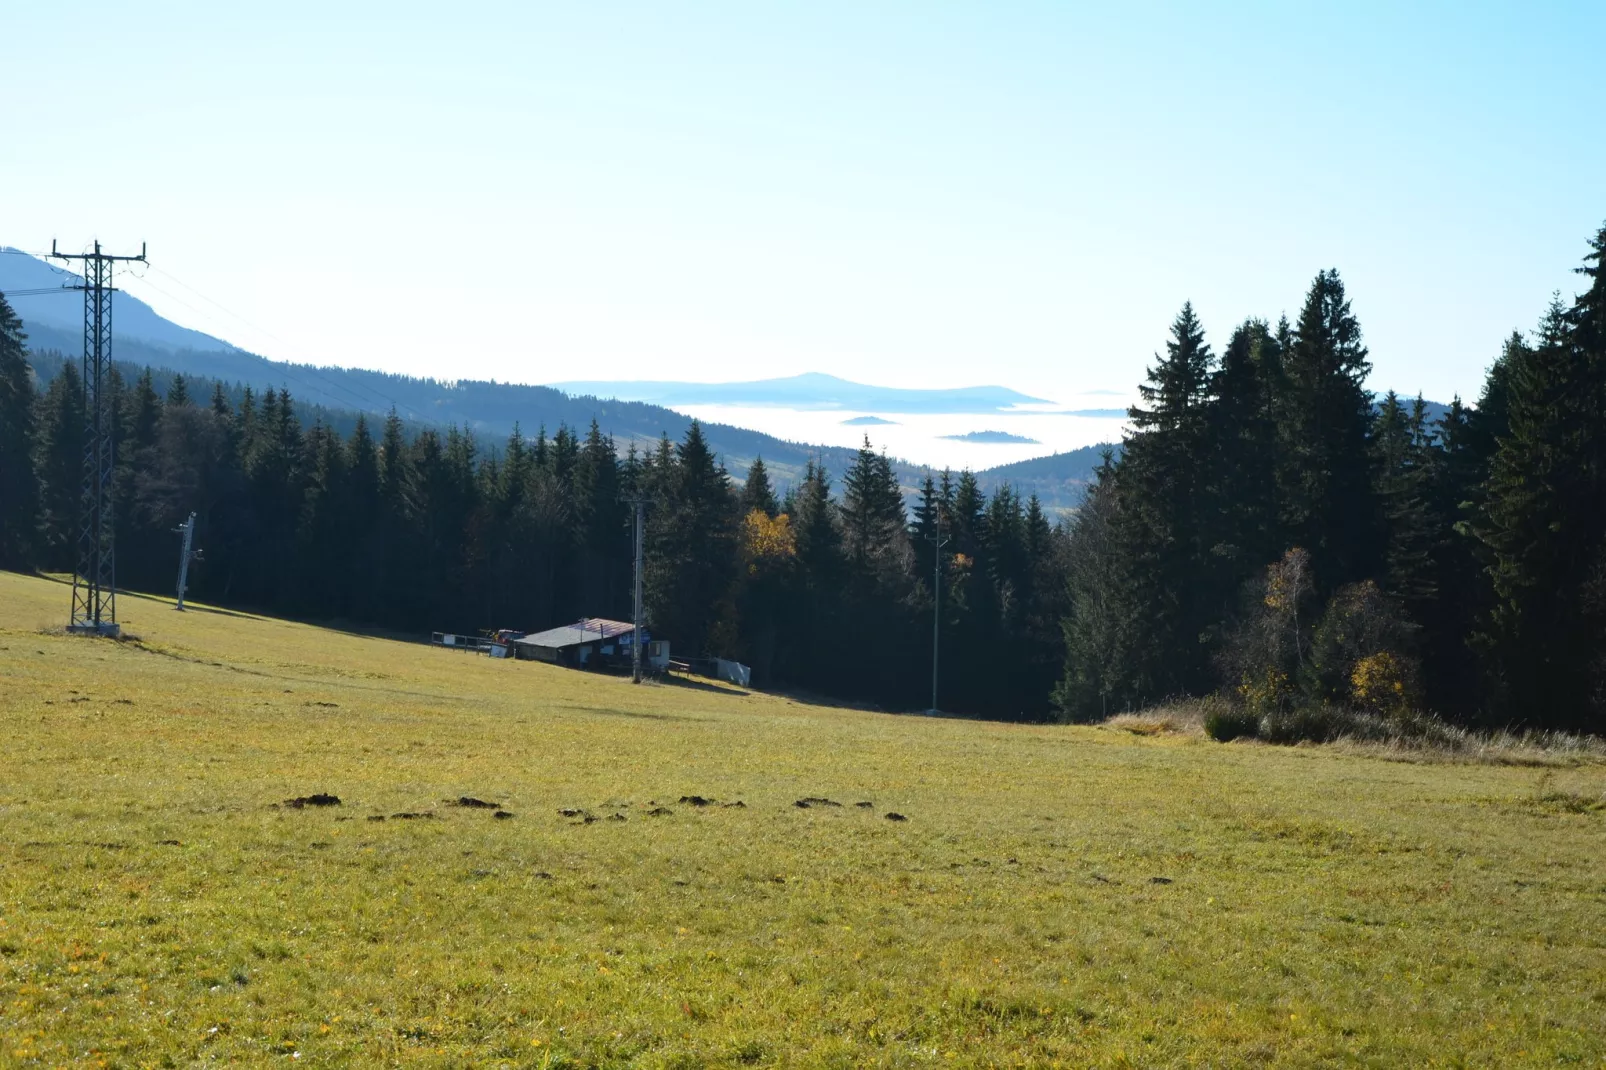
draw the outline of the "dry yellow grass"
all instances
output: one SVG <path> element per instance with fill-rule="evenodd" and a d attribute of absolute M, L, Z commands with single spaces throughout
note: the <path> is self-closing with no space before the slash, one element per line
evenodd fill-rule
<path fill-rule="evenodd" d="M 441 1066 L 785 1066 L 1600 1065 L 1606 1056 L 1606 769 L 1399 764 L 1334 749 L 1217 745 L 1193 736 L 876 715 L 709 687 L 651 686 L 203 609 L 179 615 L 158 599 L 123 599 L 136 644 L 40 633 L 64 618 L 68 593 L 60 584 L 0 572 L 0 1062 L 24 1065 L 350 1064 Z M 292 809 L 273 804 L 322 790 L 341 796 L 341 807 Z M 500 803 L 514 818 L 448 804 L 464 794 Z M 695 794 L 745 807 L 679 803 Z M 795 807 L 811 795 L 847 805 Z"/>

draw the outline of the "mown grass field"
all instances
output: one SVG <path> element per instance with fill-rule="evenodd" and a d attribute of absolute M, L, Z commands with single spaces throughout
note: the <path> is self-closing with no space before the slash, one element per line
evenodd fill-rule
<path fill-rule="evenodd" d="M 1022 727 L 837 710 L 727 689 L 649 686 L 223 612 L 175 613 L 161 600 L 123 598 L 122 614 L 137 643 L 48 635 L 66 616 L 65 586 L 0 572 L 0 1062 L 11 1065 L 803 1066 L 1602 1066 L 1606 1053 L 1606 768 L 1399 763 L 1322 748 L 1284 749 L 1132 734 L 1115 728 Z M 340 807 L 275 807 L 317 791 L 339 795 Z M 465 795 L 499 803 L 512 818 L 448 803 Z M 680 803 L 692 794 L 743 807 Z M 811 795 L 846 805 L 794 806 Z"/>

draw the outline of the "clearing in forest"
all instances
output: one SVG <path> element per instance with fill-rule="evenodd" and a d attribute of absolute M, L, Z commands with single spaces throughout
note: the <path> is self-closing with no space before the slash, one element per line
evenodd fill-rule
<path fill-rule="evenodd" d="M 1606 769 L 1596 763 L 1534 767 L 1388 761 L 1321 747 L 1286 749 L 1094 728 L 1008 725 L 899 716 L 819 706 L 717 686 L 647 685 L 216 610 L 124 595 L 126 643 L 57 635 L 69 592 L 56 581 L 0 574 L 0 1064 L 138 1066 L 297 1060 L 300 1065 L 652 1066 L 1599 1065 L 1606 1056 Z"/>

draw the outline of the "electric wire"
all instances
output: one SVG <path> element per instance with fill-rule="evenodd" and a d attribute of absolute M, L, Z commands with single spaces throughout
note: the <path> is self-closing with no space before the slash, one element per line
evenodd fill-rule
<path fill-rule="evenodd" d="M 374 405 L 375 401 L 387 403 L 391 408 L 406 412 L 414 419 L 424 420 L 416 411 L 382 392 L 359 381 L 354 381 L 347 387 L 328 380 L 311 363 L 301 366 L 329 387 L 342 392 L 362 409 Z M 301 350 L 299 346 L 254 323 L 186 283 L 168 271 L 153 263 L 146 263 L 150 270 L 159 274 L 253 330 L 292 349 Z M 135 275 L 140 279 L 164 295 L 178 299 L 153 283 L 143 275 Z M 354 391 L 362 391 L 370 396 L 365 399 Z M 186 304 L 192 310 L 204 315 L 200 310 Z"/>
<path fill-rule="evenodd" d="M 299 365 L 286 362 L 272 362 L 280 365 L 281 374 L 316 394 L 323 393 L 363 411 L 372 411 L 376 403 L 384 403 L 422 422 L 429 422 L 415 410 L 367 384 L 355 381 L 346 386 L 329 379 L 310 363 Z M 143 262 L 147 272 L 128 271 L 130 276 L 163 296 L 202 317 L 209 314 L 157 285 L 148 277 L 150 270 L 155 272 L 253 330 L 290 348 L 301 351 L 301 347 L 259 326 L 186 283 L 170 272 L 147 260 Z M 49 253 L 36 253 L 8 247 L 0 249 L 0 253 L 33 257 L 55 274 L 75 279 L 81 277 L 47 262 Z M 41 296 L 45 294 L 79 292 L 76 288 L 63 286 L 21 289 L 5 292 L 7 297 Z M 304 371 L 323 384 L 321 388 L 290 369 Z"/>

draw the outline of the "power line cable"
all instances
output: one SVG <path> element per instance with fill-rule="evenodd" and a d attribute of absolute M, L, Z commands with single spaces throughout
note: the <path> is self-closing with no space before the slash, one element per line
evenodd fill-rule
<path fill-rule="evenodd" d="M 158 293 L 204 318 L 207 313 L 156 285 L 143 276 L 133 276 Z M 365 409 L 372 403 L 348 391 L 342 391 L 338 384 L 324 380 L 327 388 L 345 394 L 342 404 L 355 404 L 360 411 Z M 289 370 L 297 366 L 286 363 L 281 366 L 282 373 L 288 378 L 306 388 L 315 396 L 321 392 L 318 386 Z"/>
<path fill-rule="evenodd" d="M 413 418 L 421 421 L 425 419 L 415 410 L 380 391 L 355 379 L 347 389 L 326 378 L 312 364 L 302 366 L 333 389 L 339 390 L 351 398 L 362 408 L 372 405 L 375 400 L 389 404 L 391 408 L 405 411 Z M 254 323 L 198 290 L 156 264 L 149 264 L 149 268 L 255 331 L 293 349 L 305 352 L 303 348 Z M 136 276 L 161 293 L 179 300 L 142 276 Z M 353 391 L 364 391 L 370 396 L 367 400 L 356 395 Z M 196 308 L 180 301 L 198 314 L 206 315 Z M 360 371 L 363 369 L 346 369 L 350 371 Z"/>
<path fill-rule="evenodd" d="M 281 364 L 283 375 L 317 395 L 320 391 L 319 386 L 293 372 L 291 368 L 300 368 L 323 384 L 324 390 L 344 399 L 341 403 L 354 405 L 359 411 L 369 410 L 377 403 L 389 404 L 390 408 L 405 412 L 413 419 L 428 423 L 426 418 L 411 407 L 360 381 L 354 380 L 346 386 L 329 379 L 310 363 L 298 365 L 287 362 L 272 362 Z M 154 271 L 253 330 L 305 355 L 305 349 L 254 323 L 155 264 L 143 261 L 146 272 L 128 274 L 158 293 L 202 317 L 209 316 L 206 312 L 164 289 L 148 278 L 149 271 Z M 50 264 L 43 258 L 48 255 L 9 247 L 0 249 L 0 253 L 33 257 L 53 273 L 76 280 L 79 276 Z M 5 291 L 7 297 L 37 296 L 57 292 L 77 292 L 64 286 Z"/>

